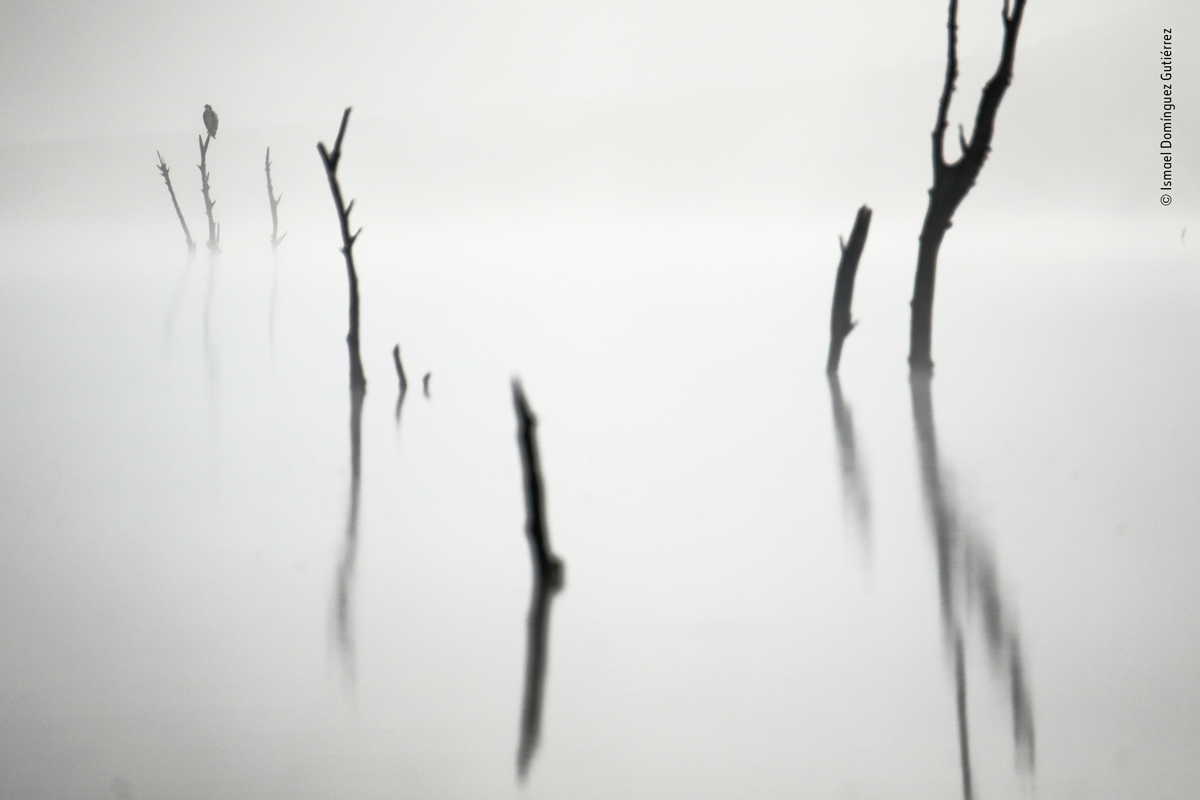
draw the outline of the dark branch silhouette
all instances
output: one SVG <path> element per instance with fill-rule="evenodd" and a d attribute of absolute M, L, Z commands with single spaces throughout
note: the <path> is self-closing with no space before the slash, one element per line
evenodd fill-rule
<path fill-rule="evenodd" d="M 513 379 L 512 386 L 514 405 L 518 421 L 518 442 L 522 460 L 527 516 L 526 530 L 533 564 L 533 589 L 527 627 L 527 649 L 525 683 L 517 761 L 518 777 L 524 780 L 539 740 L 547 656 L 550 604 L 563 585 L 564 569 L 562 561 L 551 551 L 546 522 L 545 501 L 536 436 L 536 418 L 529 406 L 519 380 Z"/>
<path fill-rule="evenodd" d="M 176 198 L 169 175 L 169 168 L 165 163 L 160 153 L 156 152 L 159 159 L 158 168 L 165 181 L 175 210 L 184 232 L 189 251 L 194 253 L 195 247 L 195 243 L 190 234 L 190 232 Z"/>
<path fill-rule="evenodd" d="M 338 215 L 343 242 L 342 250 L 346 263 L 349 285 L 349 329 L 347 340 L 350 362 L 350 383 L 352 391 L 365 392 L 366 382 L 359 351 L 359 302 L 358 281 L 352 254 L 352 248 L 362 229 L 350 234 L 349 218 L 354 202 L 344 204 L 337 176 L 337 170 L 342 153 L 341 147 L 351 110 L 346 107 L 332 153 L 327 150 L 322 142 L 317 145 L 329 182 Z"/>
<path fill-rule="evenodd" d="M 976 611 L 981 619 L 990 658 L 1008 687 L 1013 711 L 1014 739 L 1018 768 L 1034 769 L 1034 725 L 1029 692 L 1025 680 L 1020 643 L 1012 613 L 1004 609 L 994 557 L 989 548 L 960 518 L 948 488 L 938 451 L 931 394 L 931 374 L 915 371 L 910 378 L 914 419 L 925 504 L 933 534 L 938 568 L 939 590 L 944 636 L 954 650 L 960 750 L 965 798 L 972 797 L 966 703 L 966 680 L 963 650 L 963 633 L 969 611 Z"/>
<path fill-rule="evenodd" d="M 838 446 L 844 498 L 847 506 L 852 508 L 864 546 L 869 548 L 870 540 L 871 510 L 869 492 L 860 462 L 851 410 L 844 400 L 837 373 L 829 373 L 827 377 L 831 395 L 835 430 Z"/>
<path fill-rule="evenodd" d="M 996 114 L 1004 94 L 1011 81 L 1017 38 L 1026 0 L 1016 0 L 1011 12 L 1008 0 L 1004 0 L 1003 12 L 1004 40 L 999 66 L 984 88 L 978 108 L 972 137 L 968 143 L 960 125 L 959 142 L 962 152 L 960 158 L 952 164 L 945 161 L 944 146 L 948 110 L 958 74 L 957 53 L 957 0 L 949 0 L 947 68 L 932 139 L 934 183 L 929 192 L 929 204 L 920 236 L 918 262 L 911 308 L 910 369 L 914 372 L 931 372 L 934 366 L 931 357 L 932 314 L 938 252 L 955 210 L 973 185 L 990 150 Z"/>
<path fill-rule="evenodd" d="M 276 196 L 274 192 L 271 173 L 271 164 L 269 156 L 269 146 L 266 151 L 265 167 L 266 179 L 272 219 L 272 234 L 271 238 L 272 248 L 274 251 L 286 236 L 287 232 L 280 236 L 278 234 L 278 221 L 277 208 L 282 199 L 282 195 Z"/>
<path fill-rule="evenodd" d="M 536 436 L 537 420 L 529 406 L 520 381 L 513 378 L 512 385 L 514 405 L 518 421 L 518 441 L 522 460 L 527 514 L 527 533 L 537 573 L 552 584 L 561 583 L 563 566 L 561 560 L 553 554 L 549 541 L 546 518 L 544 492 Z"/>
<path fill-rule="evenodd" d="M 326 171 L 339 220 L 349 283 L 349 331 L 347 337 L 350 365 L 350 390 L 351 412 L 350 420 L 352 480 L 343 554 L 338 569 L 336 602 L 339 644 L 349 669 L 353 667 L 353 649 L 351 615 L 351 597 L 358 538 L 358 517 L 361 482 L 361 415 L 366 386 L 359 350 L 359 300 L 357 276 L 352 255 L 352 247 L 362 229 L 351 236 L 349 232 L 349 217 L 354 201 L 344 204 L 336 175 L 341 156 L 341 147 L 351 110 L 346 107 L 332 153 L 327 151 L 323 143 L 318 143 L 317 147 Z"/>
<path fill-rule="evenodd" d="M 831 338 L 826 370 L 828 375 L 834 375 L 838 372 L 844 341 L 856 324 L 851 317 L 851 305 L 858 264 L 866 241 L 872 213 L 870 208 L 864 205 L 858 210 L 848 245 L 839 239 L 842 253 L 837 273 L 831 313 Z"/>
<path fill-rule="evenodd" d="M 214 218 L 213 211 L 216 202 L 211 199 L 210 184 L 210 177 L 207 169 L 206 154 L 212 135 L 204 137 L 198 137 L 202 162 L 198 165 L 202 178 L 202 192 L 205 204 L 209 233 L 207 245 L 210 250 L 215 252 L 219 250 L 219 227 Z"/>

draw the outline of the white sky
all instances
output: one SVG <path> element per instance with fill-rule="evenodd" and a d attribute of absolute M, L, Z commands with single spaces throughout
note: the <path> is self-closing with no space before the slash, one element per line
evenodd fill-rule
<path fill-rule="evenodd" d="M 778 83 L 800 83 L 817 74 L 856 75 L 920 61 L 941 61 L 945 48 L 944 1 L 823 4 L 769 0 L 595 0 L 553 1 L 409 0 L 405 2 L 219 2 L 203 3 L 55 0 L 7 0 L 0 15 L 0 143 L 124 135 L 194 127 L 204 102 L 214 104 L 227 128 L 325 120 L 353 102 L 360 116 L 383 116 Z M 1028 7 L 1021 45 L 1028 47 L 1092 26 L 1118 31 L 1134 19 L 1182 17 L 1186 3 L 1161 4 L 1034 0 Z M 967 1 L 961 10 L 963 56 L 993 48 L 1000 34 L 998 2 Z"/>

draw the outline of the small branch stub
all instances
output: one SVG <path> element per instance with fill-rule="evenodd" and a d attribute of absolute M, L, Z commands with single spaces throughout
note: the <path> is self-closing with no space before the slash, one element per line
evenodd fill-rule
<path fill-rule="evenodd" d="M 527 534 L 535 564 L 537 579 L 553 586 L 561 586 L 563 578 L 563 563 L 552 551 L 549 540 L 545 508 L 545 500 L 536 435 L 537 420 L 528 403 L 520 381 L 514 378 L 512 382 L 513 401 L 518 423 L 518 441 L 522 459 L 527 513 Z"/>
<path fill-rule="evenodd" d="M 864 205 L 858 210 L 848 245 L 840 240 L 841 257 L 836 278 L 831 317 L 831 337 L 826 372 L 830 375 L 837 375 L 844 342 L 856 323 L 851 318 L 851 306 L 858 264 L 864 248 L 871 220 L 872 212 L 868 206 Z"/>

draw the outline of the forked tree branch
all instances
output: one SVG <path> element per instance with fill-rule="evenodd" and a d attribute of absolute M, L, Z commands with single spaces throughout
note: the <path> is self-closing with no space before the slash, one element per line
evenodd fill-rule
<path fill-rule="evenodd" d="M 952 163 L 945 160 L 944 145 L 948 112 L 958 73 L 957 54 L 957 0 L 949 0 L 947 68 L 932 138 L 934 185 L 929 191 L 930 199 L 920 238 L 920 245 L 913 297 L 909 364 L 914 372 L 931 372 L 933 367 L 931 356 L 932 313 L 938 252 L 946 230 L 950 227 L 953 214 L 974 183 L 990 150 L 998 108 L 1011 80 L 1017 40 L 1026 0 L 1016 0 L 1011 9 L 1008 0 L 1004 0 L 1002 14 L 1004 37 L 1000 61 L 995 72 L 985 85 L 977 110 L 972 134 L 969 142 L 960 128 L 959 142 L 963 153 Z"/>
<path fill-rule="evenodd" d="M 352 392 L 365 392 L 366 382 L 360 355 L 359 342 L 359 302 L 358 281 L 352 254 L 353 245 L 361 232 L 361 228 L 352 236 L 349 231 L 349 216 L 354 200 L 348 206 L 344 203 L 337 177 L 337 169 L 341 155 L 341 147 L 351 109 L 346 107 L 333 151 L 329 152 L 321 142 L 317 146 L 325 168 L 338 215 L 343 242 L 342 250 L 346 262 L 349 285 L 349 329 L 347 340 L 350 362 L 350 384 Z"/>

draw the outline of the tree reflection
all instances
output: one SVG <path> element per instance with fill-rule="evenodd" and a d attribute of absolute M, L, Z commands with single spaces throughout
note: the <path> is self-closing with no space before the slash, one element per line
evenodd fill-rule
<path fill-rule="evenodd" d="M 839 379 L 836 373 L 827 374 L 832 403 L 835 433 L 837 439 L 842 480 L 843 495 L 846 507 L 851 510 L 865 551 L 869 552 L 871 537 L 871 513 L 869 492 L 863 472 L 857 447 L 852 412 L 843 397 Z"/>
<path fill-rule="evenodd" d="M 980 617 L 991 662 L 1007 685 L 1012 704 L 1014 744 L 1019 768 L 1034 769 L 1034 725 L 1015 618 L 1006 606 L 1000 590 L 997 569 L 992 551 L 981 538 L 960 516 L 948 487 L 939 457 L 931 395 L 931 375 L 914 371 L 910 378 L 914 418 L 925 505 L 934 540 L 938 569 L 940 608 L 946 642 L 954 651 L 960 756 L 964 797 L 968 800 L 973 796 L 970 762 L 963 632 L 969 615 L 975 613 Z"/>
<path fill-rule="evenodd" d="M 216 250 L 210 249 L 208 257 L 208 269 L 204 308 L 203 341 L 206 368 L 210 391 L 215 393 L 218 370 L 216 355 L 212 340 L 212 320 L 216 281 L 219 264 L 219 256 Z"/>
<path fill-rule="evenodd" d="M 175 323 L 191 271 L 192 264 L 195 260 L 195 252 L 193 247 L 189 252 L 184 266 L 170 300 L 166 317 L 164 332 L 166 343 L 170 346 L 174 331 Z"/>
<path fill-rule="evenodd" d="M 518 777 L 524 780 L 539 742 L 546 670 L 551 605 L 561 587 L 561 581 L 548 578 L 535 568 L 527 626 L 527 643 L 525 677 L 517 762 Z"/>
<path fill-rule="evenodd" d="M 397 373 L 399 387 L 397 400 L 395 408 L 395 417 L 398 426 L 400 421 L 403 404 L 407 393 L 407 381 L 400 355 L 400 350 L 398 342 L 394 347 L 392 353 L 394 365 Z"/>
<path fill-rule="evenodd" d="M 358 524 L 361 482 L 361 419 L 365 388 L 358 389 L 352 385 L 350 395 L 351 484 L 343 548 L 337 569 L 335 595 L 336 639 L 348 676 L 354 678 L 354 655 L 351 604 L 358 538 Z"/>

